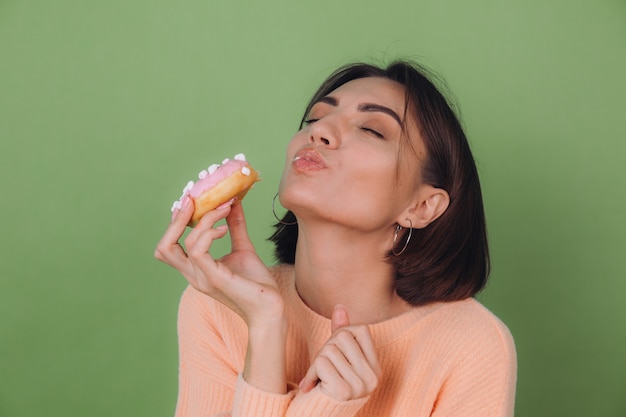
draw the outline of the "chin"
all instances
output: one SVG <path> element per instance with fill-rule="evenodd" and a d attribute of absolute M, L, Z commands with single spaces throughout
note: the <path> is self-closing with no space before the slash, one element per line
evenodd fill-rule
<path fill-rule="evenodd" d="M 279 189 L 279 200 L 282 207 L 295 213 L 297 213 L 301 210 L 309 208 L 315 203 L 315 197 L 316 193 L 303 187 L 299 187 L 295 184 L 286 185 L 282 180 Z"/>

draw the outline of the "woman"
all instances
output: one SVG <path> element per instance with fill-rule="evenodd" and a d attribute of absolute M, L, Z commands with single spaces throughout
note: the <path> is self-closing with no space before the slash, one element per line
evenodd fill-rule
<path fill-rule="evenodd" d="M 178 212 L 157 247 L 155 256 L 180 271 L 191 284 L 182 298 L 179 315 L 180 381 L 177 416 L 512 416 L 517 368 L 514 345 L 507 327 L 472 297 L 485 286 L 489 265 L 484 216 L 477 171 L 462 128 L 443 96 L 418 66 L 397 61 L 385 69 L 361 63 L 344 67 L 330 76 L 308 104 L 300 129 L 287 146 L 286 162 L 279 189 L 279 202 L 288 210 L 272 237 L 280 265 L 267 268 L 259 259 L 248 236 L 242 205 L 227 204 L 205 215 L 185 239 L 186 253 L 179 242 L 193 209 L 188 201 Z M 224 237 L 230 230 L 232 252 L 217 261 L 208 252 L 214 240 Z M 225 217 L 228 225 L 214 226 Z"/>

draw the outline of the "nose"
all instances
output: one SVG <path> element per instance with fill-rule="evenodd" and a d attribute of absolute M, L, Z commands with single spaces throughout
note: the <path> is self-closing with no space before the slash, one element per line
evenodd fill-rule
<path fill-rule="evenodd" d="M 341 143 L 341 135 L 338 127 L 325 117 L 324 119 L 314 122 L 310 125 L 309 134 L 309 143 L 322 146 L 333 149 L 338 148 Z"/>

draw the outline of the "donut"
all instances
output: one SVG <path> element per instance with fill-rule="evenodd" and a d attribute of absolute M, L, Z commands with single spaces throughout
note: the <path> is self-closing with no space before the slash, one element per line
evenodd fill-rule
<path fill-rule="evenodd" d="M 258 172 L 252 168 L 246 160 L 245 154 L 236 154 L 233 159 L 226 159 L 220 164 L 214 164 L 199 172 L 197 182 L 189 181 L 183 190 L 181 197 L 173 203 L 171 210 L 174 218 L 175 212 L 181 209 L 183 200 L 188 196 L 194 204 L 194 212 L 187 226 L 193 227 L 197 224 L 202 216 L 208 212 L 235 198 L 234 204 L 240 202 L 259 178 Z"/>

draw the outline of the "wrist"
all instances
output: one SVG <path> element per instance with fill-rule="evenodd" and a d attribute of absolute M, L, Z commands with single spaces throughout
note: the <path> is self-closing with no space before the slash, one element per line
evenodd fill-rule
<path fill-rule="evenodd" d="M 285 318 L 281 316 L 273 320 L 251 324 L 248 328 L 248 343 L 243 377 L 250 384 L 261 390 L 282 394 L 286 393 L 287 387 L 285 367 L 287 323 Z"/>

